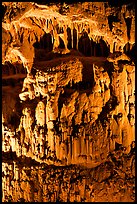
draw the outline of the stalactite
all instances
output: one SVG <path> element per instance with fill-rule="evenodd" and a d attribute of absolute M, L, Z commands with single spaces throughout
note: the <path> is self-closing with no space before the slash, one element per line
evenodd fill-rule
<path fill-rule="evenodd" d="M 78 158 L 78 142 L 77 138 L 74 138 L 74 145 L 75 155 L 74 158 L 76 162 Z"/>
<path fill-rule="evenodd" d="M 81 155 L 85 154 L 84 153 L 84 138 L 85 137 L 81 136 Z"/>
<path fill-rule="evenodd" d="M 47 25 L 46 24 L 46 18 L 43 18 L 43 26 Z"/>
<path fill-rule="evenodd" d="M 92 141 L 89 141 L 89 154 L 91 157 L 92 159 L 92 152 L 93 154 L 92 150 L 93 146 L 92 148 Z"/>
<path fill-rule="evenodd" d="M 65 49 L 67 50 L 68 41 L 67 36 L 67 28 L 64 24 L 62 28 L 63 29 L 64 37 L 64 41 Z"/>
<path fill-rule="evenodd" d="M 52 33 L 51 37 L 51 41 L 53 45 L 54 43 L 54 37 Z"/>
<path fill-rule="evenodd" d="M 49 23 L 52 24 L 52 19 L 50 17 Z"/>
<path fill-rule="evenodd" d="M 114 45 L 113 42 L 108 43 L 110 44 L 110 53 L 114 53 L 113 52 Z"/>
<path fill-rule="evenodd" d="M 72 40 L 71 41 L 72 45 L 71 46 L 73 50 L 73 27 L 74 29 L 73 24 L 72 22 L 71 29 L 71 38 Z"/>
<path fill-rule="evenodd" d="M 76 28 L 77 36 L 77 41 L 76 48 L 78 51 L 78 46 L 79 38 L 79 34 L 78 27 Z"/>
<path fill-rule="evenodd" d="M 117 42 L 113 43 L 115 44 L 114 47 L 115 47 L 115 51 L 113 52 L 117 52 L 118 51 L 118 47 Z"/>
<path fill-rule="evenodd" d="M 89 156 L 89 150 L 88 143 L 88 139 L 86 137 L 85 142 L 86 152 L 87 160 L 88 162 Z"/>
<path fill-rule="evenodd" d="M 67 161 L 69 165 L 71 162 L 71 150 L 70 137 L 68 140 L 68 156 L 67 154 L 68 158 Z"/>
<path fill-rule="evenodd" d="M 48 24 L 49 24 L 49 20 L 47 19 L 47 30 L 49 25 Z"/>
<path fill-rule="evenodd" d="M 58 26 L 60 29 L 61 26 L 61 22 L 59 20 L 58 22 Z"/>
<path fill-rule="evenodd" d="M 81 23 L 78 24 L 79 31 L 80 35 L 82 31 L 81 27 Z"/>

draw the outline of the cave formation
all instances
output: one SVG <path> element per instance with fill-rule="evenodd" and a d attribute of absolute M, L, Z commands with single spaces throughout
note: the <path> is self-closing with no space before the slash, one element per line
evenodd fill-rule
<path fill-rule="evenodd" d="M 2 202 L 8 202 L 88 202 L 135 202 L 135 51 L 135 15 L 134 2 L 127 2 L 116 5 L 109 2 L 58 3 L 30 2 L 3 2 L 2 25 Z"/>

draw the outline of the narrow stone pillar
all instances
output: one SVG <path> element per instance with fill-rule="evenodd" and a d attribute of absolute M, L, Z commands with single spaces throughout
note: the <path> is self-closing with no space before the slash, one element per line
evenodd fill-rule
<path fill-rule="evenodd" d="M 71 40 L 72 46 L 72 50 L 73 48 L 73 24 L 72 22 L 71 29 L 71 36 L 72 42 Z"/>
<path fill-rule="evenodd" d="M 68 138 L 68 158 L 67 163 L 70 164 L 71 162 L 71 145 L 70 138 Z M 70 136 L 69 135 L 69 137 L 70 137 Z"/>
<path fill-rule="evenodd" d="M 130 151 L 130 146 L 132 142 L 132 136 L 131 133 L 132 135 L 131 128 L 130 129 L 130 131 L 128 131 L 129 129 L 127 129 L 127 127 L 127 126 L 123 128 L 122 133 L 122 145 L 127 148 L 126 151 L 126 153 L 129 153 Z M 128 125 L 128 127 L 128 128 L 130 127 Z"/>
<path fill-rule="evenodd" d="M 59 142 L 59 137 L 57 135 L 55 138 L 55 148 L 56 156 L 59 160 L 60 151 Z"/>
<path fill-rule="evenodd" d="M 54 151 L 54 134 L 52 130 L 48 129 L 48 143 L 50 147 L 50 150 L 53 151 Z"/>
<path fill-rule="evenodd" d="M 113 53 L 113 40 L 110 44 L 109 42 L 110 46 L 110 52 Z"/>
<path fill-rule="evenodd" d="M 91 149 L 93 149 L 92 145 L 92 141 L 89 141 L 89 154 L 92 158 L 93 150 Z"/>
<path fill-rule="evenodd" d="M 74 160 L 77 164 L 78 152 L 78 139 L 76 138 L 74 138 Z"/>
<path fill-rule="evenodd" d="M 135 16 L 132 16 L 131 26 L 130 35 L 130 40 L 131 42 L 135 42 L 135 36 L 134 38 L 135 34 Z"/>
<path fill-rule="evenodd" d="M 87 137 L 86 142 L 86 151 L 87 159 L 89 159 L 89 139 Z"/>
<path fill-rule="evenodd" d="M 47 18 L 47 20 L 47 28 L 48 30 L 48 25 L 49 23 Z"/>
<path fill-rule="evenodd" d="M 74 137 L 72 135 L 72 160 L 74 163 L 75 155 L 74 142 Z"/>
<path fill-rule="evenodd" d="M 81 155 L 81 136 L 79 136 L 78 140 L 79 138 L 79 155 Z"/>
<path fill-rule="evenodd" d="M 84 155 L 84 146 L 85 146 L 84 142 L 84 138 L 85 137 L 81 136 L 81 155 Z"/>
<path fill-rule="evenodd" d="M 64 133 L 64 139 L 66 142 L 67 138 L 67 129 Z"/>
<path fill-rule="evenodd" d="M 78 51 L 78 48 L 79 36 L 78 26 L 76 27 L 77 35 L 77 41 L 76 48 Z"/>

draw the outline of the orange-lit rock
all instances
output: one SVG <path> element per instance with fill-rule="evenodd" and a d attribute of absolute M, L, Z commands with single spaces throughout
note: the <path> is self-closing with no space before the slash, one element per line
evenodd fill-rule
<path fill-rule="evenodd" d="M 127 201 L 132 202 L 133 193 L 131 189 L 124 187 L 119 187 L 120 180 L 117 183 L 114 188 L 116 171 L 123 181 L 126 175 L 125 167 L 130 169 L 128 177 L 132 180 L 134 176 L 134 159 L 135 125 L 135 59 L 134 55 L 135 49 L 135 15 L 134 4 L 119 3 L 118 7 L 107 2 L 88 2 L 73 4 L 50 4 L 22 2 L 3 2 L 2 39 L 2 133 L 2 151 L 4 156 L 3 169 L 4 174 L 3 179 L 3 201 L 8 200 L 26 202 L 79 201 L 95 202 L 102 201 L 108 202 Z M 79 169 L 86 168 L 92 169 L 89 178 L 85 178 L 85 173 L 81 180 L 75 178 L 76 171 L 75 167 L 67 171 L 61 170 L 67 174 L 61 174 L 60 175 L 59 181 L 63 175 L 62 181 L 59 185 L 58 179 L 53 179 L 55 170 L 50 168 L 51 172 L 47 173 L 33 165 L 27 169 L 27 166 L 21 168 L 15 163 L 19 160 L 21 163 L 25 160 L 29 163 L 30 162 L 41 165 L 54 165 L 61 169 L 70 165 L 76 165 Z M 121 188 L 126 188 L 126 195 L 120 191 L 114 191 Z M 108 157 L 111 165 L 107 166 Z M 105 179 L 111 180 L 106 184 Z M 117 192 L 117 197 L 113 196 Z M 8 159 L 9 155 L 13 155 Z M 46 178 L 42 175 L 46 174 Z M 36 179 L 32 179 L 33 175 Z"/>

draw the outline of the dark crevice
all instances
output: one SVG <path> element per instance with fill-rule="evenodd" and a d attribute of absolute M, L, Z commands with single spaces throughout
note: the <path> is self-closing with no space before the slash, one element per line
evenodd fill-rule
<path fill-rule="evenodd" d="M 45 49 L 45 52 L 51 52 L 53 49 L 52 37 L 50 33 L 45 33 L 39 42 L 37 40 L 33 45 L 35 49 Z"/>
<path fill-rule="evenodd" d="M 3 6 L 3 4 L 1 9 L 2 15 L 2 21 L 4 18 L 4 16 L 6 12 L 7 8 L 7 6 Z"/>
<path fill-rule="evenodd" d="M 109 55 L 110 51 L 110 50 L 105 41 L 101 38 L 98 43 L 94 42 L 92 39 L 90 40 L 87 32 L 84 31 L 82 35 L 79 40 L 78 46 L 78 50 L 83 54 L 85 55 L 83 56 L 92 56 L 103 57 L 107 57 Z"/>
<path fill-rule="evenodd" d="M 71 30 L 68 26 L 67 31 L 67 35 L 68 37 L 67 38 L 68 42 L 67 47 L 68 49 L 72 49 L 72 41 L 71 34 Z"/>
<path fill-rule="evenodd" d="M 64 42 L 61 37 L 59 37 L 59 41 L 60 43 L 58 48 L 62 49 L 66 49 L 65 48 Z"/>
<path fill-rule="evenodd" d="M 77 43 L 77 39 L 78 41 L 77 36 L 77 31 L 74 27 L 73 32 L 73 49 L 76 49 Z"/>
<path fill-rule="evenodd" d="M 117 99 L 115 96 L 112 96 L 102 109 L 102 111 L 98 116 L 98 120 L 101 121 L 102 124 L 105 124 L 103 123 L 107 120 L 107 116 L 109 113 L 110 112 L 115 109 L 115 108 L 118 104 Z"/>
<path fill-rule="evenodd" d="M 129 41 L 130 39 L 130 34 L 131 28 L 132 18 L 130 17 L 126 18 L 125 19 L 125 20 L 127 28 L 127 35 Z"/>
<path fill-rule="evenodd" d="M 132 8 L 132 6 L 135 2 L 135 0 L 130 1 L 132 0 L 124 0 L 118 1 L 120 0 L 111 1 L 109 0 L 108 3 L 108 5 L 112 7 L 117 7 L 115 8 L 120 7 L 121 9 L 122 5 L 127 5 L 127 6 Z"/>
<path fill-rule="evenodd" d="M 100 39 L 98 42 L 98 43 L 92 40 L 94 39 L 89 39 L 88 33 L 85 31 L 84 30 L 79 40 L 79 42 L 77 38 L 77 30 L 75 29 L 73 29 L 73 42 L 72 44 L 71 29 L 69 28 L 67 28 L 67 40 L 68 42 L 67 47 L 70 51 L 73 47 L 73 50 L 77 50 L 78 51 L 85 56 L 105 57 L 109 57 L 108 56 L 110 52 L 110 48 L 107 45 L 105 41 L 101 38 Z M 43 37 L 42 36 L 40 41 L 39 42 L 36 38 L 36 42 L 33 45 L 35 49 L 35 57 L 34 61 L 38 60 L 43 61 L 51 60 L 54 57 L 60 57 L 64 55 L 60 53 L 53 53 L 53 46 L 52 37 L 50 33 L 45 33 Z M 62 38 L 60 36 L 59 38 L 59 44 L 58 48 L 61 49 L 65 49 L 65 44 Z M 66 54 L 65 56 L 67 56 Z"/>
<path fill-rule="evenodd" d="M 133 45 L 128 42 L 129 43 L 126 43 L 123 49 L 124 53 L 129 57 L 130 57 L 131 61 L 135 62 L 135 56 L 137 56 L 137 51 L 135 47 L 135 42 Z"/>
<path fill-rule="evenodd" d="M 119 22 L 119 20 L 117 16 L 113 16 L 112 15 L 108 16 L 108 22 L 110 30 L 111 32 L 113 28 L 113 22 Z"/>

